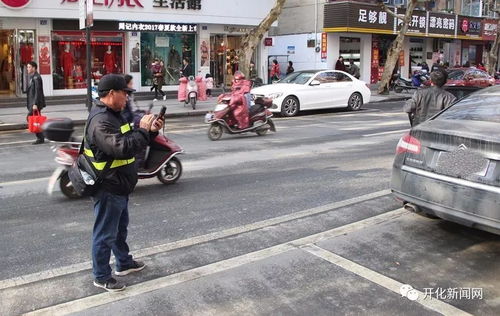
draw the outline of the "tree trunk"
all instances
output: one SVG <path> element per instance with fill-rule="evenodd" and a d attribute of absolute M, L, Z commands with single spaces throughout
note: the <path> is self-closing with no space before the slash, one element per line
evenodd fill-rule
<path fill-rule="evenodd" d="M 241 43 L 241 47 L 239 51 L 238 58 L 239 62 L 238 69 L 249 78 L 249 68 L 252 56 L 263 37 L 265 33 L 269 30 L 271 26 L 278 18 L 281 13 L 286 0 L 276 0 L 276 3 L 267 16 L 263 19 L 259 25 L 243 37 Z"/>
<path fill-rule="evenodd" d="M 413 12 L 417 4 L 417 0 L 411 0 L 408 4 L 407 10 L 405 14 L 401 28 L 396 38 L 392 43 L 388 53 L 387 59 L 384 67 L 384 71 L 379 85 L 378 94 L 387 94 L 389 91 L 389 87 L 393 72 L 399 59 L 399 55 L 403 47 L 403 44 L 406 34 L 407 33 Z"/>
<path fill-rule="evenodd" d="M 498 56 L 498 52 L 500 45 L 500 38 L 499 34 L 500 30 L 500 18 L 497 23 L 497 29 L 495 39 L 488 53 L 487 63 L 486 67 L 489 74 L 493 76 L 495 73 L 497 68 Z"/>

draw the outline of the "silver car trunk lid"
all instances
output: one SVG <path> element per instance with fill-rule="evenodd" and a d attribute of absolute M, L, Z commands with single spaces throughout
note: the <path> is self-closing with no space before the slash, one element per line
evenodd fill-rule
<path fill-rule="evenodd" d="M 420 142 L 420 153 L 406 153 L 404 164 L 413 167 L 453 177 L 496 186 L 500 186 L 500 123 L 466 120 L 432 120 L 418 126 L 411 131 L 411 135 Z"/>

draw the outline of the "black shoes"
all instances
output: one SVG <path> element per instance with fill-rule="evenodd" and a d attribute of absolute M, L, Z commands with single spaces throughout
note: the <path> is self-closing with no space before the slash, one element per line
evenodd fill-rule
<path fill-rule="evenodd" d="M 94 283 L 93 281 L 94 286 L 101 288 L 109 292 L 118 292 L 123 290 L 127 287 L 126 286 L 115 279 L 111 278 L 106 281 L 100 282 L 102 281 L 94 280 Z"/>
<path fill-rule="evenodd" d="M 44 139 L 37 139 L 36 141 L 32 143 L 32 145 L 43 144 L 44 143 Z"/>
<path fill-rule="evenodd" d="M 120 270 L 117 269 L 114 273 L 115 275 L 120 276 L 124 276 L 134 272 L 140 271 L 145 268 L 145 264 L 143 262 L 137 261 L 133 261 L 133 262 L 130 266 L 126 267 L 125 267 Z"/>

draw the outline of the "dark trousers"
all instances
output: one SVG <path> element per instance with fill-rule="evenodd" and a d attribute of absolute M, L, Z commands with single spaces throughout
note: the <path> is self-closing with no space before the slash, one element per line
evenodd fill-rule
<path fill-rule="evenodd" d="M 93 231 L 92 249 L 93 269 L 94 278 L 99 281 L 103 282 L 111 279 L 111 268 L 109 263 L 112 250 L 115 257 L 117 269 L 125 268 L 132 263 L 132 257 L 129 253 L 129 247 L 126 242 L 127 234 L 127 227 L 129 222 L 128 207 L 128 196 L 116 195 L 101 190 L 93 197 L 94 205 L 95 221 Z"/>
<path fill-rule="evenodd" d="M 206 91 L 206 95 L 209 96 L 211 96 L 211 89 L 207 89 Z"/>
<path fill-rule="evenodd" d="M 44 136 L 43 133 L 37 133 L 35 134 L 37 139 L 42 141 L 44 140 Z M 26 121 L 28 121 L 28 117 L 33 115 L 33 111 L 31 111 L 33 110 L 29 111 L 27 117 L 26 116 Z M 42 112 L 39 108 L 38 112 L 39 110 L 40 116 Z"/>
<path fill-rule="evenodd" d="M 158 97 L 158 92 L 162 95 L 160 96 L 164 96 L 165 94 L 159 87 L 158 85 L 154 84 L 153 85 L 150 90 L 153 91 L 154 89 L 155 93 L 155 99 L 159 98 Z"/>

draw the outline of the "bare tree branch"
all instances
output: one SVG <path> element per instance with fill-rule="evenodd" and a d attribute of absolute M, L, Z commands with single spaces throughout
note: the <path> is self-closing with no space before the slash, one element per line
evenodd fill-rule
<path fill-rule="evenodd" d="M 249 68 L 252 55 L 265 34 L 270 28 L 272 25 L 278 18 L 281 13 L 286 0 L 276 0 L 274 7 L 270 10 L 269 14 L 262 20 L 260 24 L 243 37 L 241 41 L 241 48 L 239 51 L 238 58 L 239 62 L 238 67 L 240 71 L 244 74 L 248 76 L 249 74 Z"/>
<path fill-rule="evenodd" d="M 397 14 L 393 11 L 388 8 L 383 2 L 379 2 L 379 7 L 389 14 L 391 16 L 398 19 L 402 20 L 404 19 L 404 15 L 400 14 Z"/>

